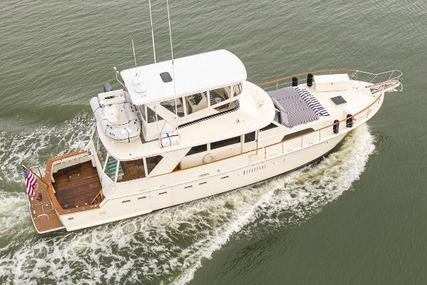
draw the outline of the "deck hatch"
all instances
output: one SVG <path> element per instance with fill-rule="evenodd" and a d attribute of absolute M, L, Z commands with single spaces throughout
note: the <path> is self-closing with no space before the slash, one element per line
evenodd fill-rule
<path fill-rule="evenodd" d="M 160 73 L 160 76 L 163 82 L 166 83 L 172 82 L 172 78 L 169 72 L 162 72 L 164 73 Z"/>
<path fill-rule="evenodd" d="M 347 101 L 341 96 L 335 96 L 337 97 L 333 97 L 332 96 L 331 101 L 334 101 L 332 102 L 336 104 L 334 105 L 339 105 L 347 103 Z"/>

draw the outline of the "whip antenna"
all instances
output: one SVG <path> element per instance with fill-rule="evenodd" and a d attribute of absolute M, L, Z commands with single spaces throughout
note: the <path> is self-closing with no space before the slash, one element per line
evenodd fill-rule
<path fill-rule="evenodd" d="M 172 64 L 174 64 L 174 52 L 173 48 L 172 31 L 171 24 L 170 15 L 169 0 L 166 0 L 167 4 L 167 14 L 168 18 L 169 32 L 170 42 L 171 56 L 172 60 Z"/>
<path fill-rule="evenodd" d="M 136 57 L 135 46 L 133 38 L 131 38 L 132 48 L 133 52 L 134 62 L 135 67 L 137 67 L 137 61 Z"/>
<path fill-rule="evenodd" d="M 175 113 L 177 116 L 177 108 L 176 89 L 176 84 L 174 60 L 174 53 L 173 44 L 172 33 L 171 20 L 170 13 L 169 0 L 166 0 L 167 8 L 168 23 L 169 27 L 170 46 L 171 54 L 172 70 L 173 86 L 174 90 L 175 104 Z"/>
<path fill-rule="evenodd" d="M 152 9 L 151 0 L 149 0 L 149 11 L 150 17 L 151 31 L 152 41 L 153 51 L 154 63 L 156 63 L 157 62 L 156 55 L 155 41 L 154 34 L 154 30 L 152 14 Z"/>

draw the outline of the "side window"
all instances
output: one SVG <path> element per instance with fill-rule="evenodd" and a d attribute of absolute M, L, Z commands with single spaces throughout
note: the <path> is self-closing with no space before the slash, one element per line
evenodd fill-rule
<path fill-rule="evenodd" d="M 147 122 L 150 123 L 156 122 L 156 114 L 151 108 L 147 107 Z"/>
<path fill-rule="evenodd" d="M 179 117 L 183 117 L 185 114 L 184 115 L 183 99 L 181 98 L 178 98 L 170 100 L 161 102 L 160 105 L 164 107 L 174 114 L 178 115 Z"/>
<path fill-rule="evenodd" d="M 256 133 L 254 132 L 250 132 L 252 133 L 245 134 L 245 143 L 246 143 L 250 142 L 255 141 L 256 137 Z"/>
<path fill-rule="evenodd" d="M 104 170 L 105 174 L 109 177 L 110 177 L 114 182 L 116 173 L 117 165 L 117 161 L 114 157 L 110 156 L 108 156 L 107 162 Z M 119 175 L 120 177 L 120 172 Z"/>
<path fill-rule="evenodd" d="M 265 127 L 260 130 L 261 132 L 266 131 L 270 129 L 272 129 L 278 127 L 278 126 L 273 123 L 270 123 L 269 125 Z"/>
<path fill-rule="evenodd" d="M 241 94 L 242 90 L 242 84 L 240 83 L 241 84 L 234 85 L 233 88 L 234 92 L 234 96 L 237 96 Z"/>
<path fill-rule="evenodd" d="M 143 160 L 141 159 L 142 160 L 126 161 L 120 161 L 119 164 L 119 171 L 117 179 L 117 182 L 123 182 L 143 178 L 146 176 L 145 173 Z"/>
<path fill-rule="evenodd" d="M 210 92 L 210 102 L 211 106 L 218 104 L 230 98 L 231 92 L 231 87 L 226 87 L 228 88 L 223 88 L 212 90 Z"/>
<path fill-rule="evenodd" d="M 147 123 L 152 123 L 156 122 L 156 116 L 157 116 L 158 121 L 163 120 L 160 115 L 159 117 L 151 108 L 147 107 Z"/>
<path fill-rule="evenodd" d="M 241 137 L 239 136 L 237 137 L 235 137 L 228 139 L 211 143 L 211 149 L 215 149 L 223 147 L 230 145 L 236 144 L 241 142 Z"/>
<path fill-rule="evenodd" d="M 160 105 L 167 109 L 171 112 L 175 114 L 176 112 L 176 105 L 175 107 L 176 103 L 175 100 L 167 100 L 169 101 L 164 101 L 160 103 Z"/>
<path fill-rule="evenodd" d="M 198 146 L 192 147 L 190 150 L 187 154 L 187 156 L 188 156 L 199 153 L 204 152 L 208 151 L 207 150 L 207 145 L 200 145 Z"/>
<path fill-rule="evenodd" d="M 158 164 L 162 159 L 163 157 L 159 155 L 155 156 L 146 158 L 147 168 L 148 174 L 152 173 L 151 172 Z"/>
<path fill-rule="evenodd" d="M 204 109 L 208 107 L 208 99 L 207 92 L 201 92 L 203 93 L 199 93 L 185 97 L 185 99 L 187 106 L 187 114 L 191 114 L 199 111 Z"/>
<path fill-rule="evenodd" d="M 146 110 L 146 106 L 144 105 L 139 108 L 142 116 L 143 120 L 147 122 Z"/>
<path fill-rule="evenodd" d="M 95 131 L 96 137 L 95 144 L 97 155 L 102 167 L 104 166 L 107 155 L 107 153 L 100 139 L 97 134 L 97 131 Z"/>
<path fill-rule="evenodd" d="M 184 111 L 183 98 L 178 98 L 176 99 L 177 109 L 177 115 L 180 117 L 184 117 L 185 115 Z"/>

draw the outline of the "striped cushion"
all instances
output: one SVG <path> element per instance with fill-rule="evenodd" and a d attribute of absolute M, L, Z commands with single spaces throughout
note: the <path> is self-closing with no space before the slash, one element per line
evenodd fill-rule
<path fill-rule="evenodd" d="M 295 89 L 300 96 L 310 107 L 317 115 L 322 116 L 329 116 L 329 114 L 327 111 L 311 93 L 307 90 L 298 88 L 299 87 L 295 87 Z"/>

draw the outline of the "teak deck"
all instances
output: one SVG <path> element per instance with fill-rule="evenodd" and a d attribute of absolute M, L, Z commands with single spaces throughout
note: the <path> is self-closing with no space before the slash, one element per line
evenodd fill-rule
<path fill-rule="evenodd" d="M 64 228 L 56 212 L 53 204 L 48 193 L 48 186 L 38 178 L 37 189 L 37 196 L 29 198 L 30 203 L 29 204 L 30 214 L 37 232 L 41 233 L 45 233 L 57 230 Z"/>
<path fill-rule="evenodd" d="M 53 186 L 55 190 L 57 199 L 63 209 L 68 209 L 81 207 L 91 205 L 98 196 L 102 187 L 95 167 L 93 167 L 90 161 L 85 163 L 80 164 L 60 170 L 53 175 L 55 182 Z"/>

